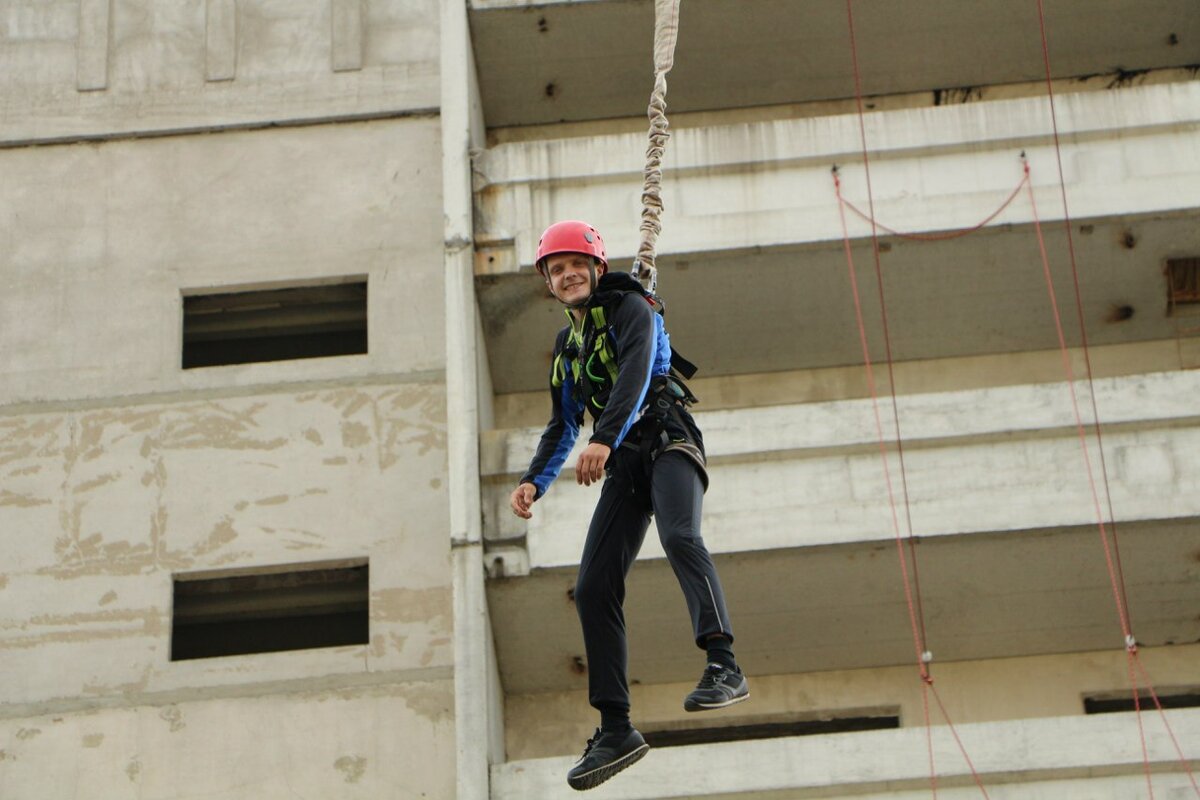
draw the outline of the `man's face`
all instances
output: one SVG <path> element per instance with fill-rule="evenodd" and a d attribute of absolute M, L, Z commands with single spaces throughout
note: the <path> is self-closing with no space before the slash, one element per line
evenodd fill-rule
<path fill-rule="evenodd" d="M 545 268 L 547 279 L 555 296 L 563 303 L 573 305 L 581 303 L 589 297 L 591 292 L 590 279 L 591 256 L 577 253 L 564 253 L 548 256 Z M 597 277 L 604 274 L 605 268 L 603 264 L 596 264 Z"/>

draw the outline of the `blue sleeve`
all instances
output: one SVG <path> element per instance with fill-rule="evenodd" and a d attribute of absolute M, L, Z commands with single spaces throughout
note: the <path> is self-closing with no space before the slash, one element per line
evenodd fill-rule
<path fill-rule="evenodd" d="M 578 436 L 583 419 L 583 406 L 575 398 L 571 388 L 573 378 L 569 373 L 560 388 L 553 387 L 553 373 L 551 379 L 552 416 L 542 435 L 529 468 L 518 482 L 534 484 L 537 490 L 536 499 L 544 495 L 561 470 Z M 555 349 L 555 356 L 560 352 L 565 337 L 561 333 Z"/>

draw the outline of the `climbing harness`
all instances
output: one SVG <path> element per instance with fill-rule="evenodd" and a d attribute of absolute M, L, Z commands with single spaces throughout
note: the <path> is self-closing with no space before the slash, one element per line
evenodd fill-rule
<path fill-rule="evenodd" d="M 600 277 L 595 301 L 578 321 L 570 309 L 563 309 L 569 324 L 566 341 L 552 363 L 551 384 L 557 390 L 568 384 L 580 405 L 598 415 L 602 413 L 618 375 L 617 357 L 610 333 L 610 314 L 625 295 L 636 292 L 661 315 L 663 304 L 628 273 L 612 272 Z M 684 381 L 695 374 L 697 367 L 672 348 L 669 373 L 652 377 L 647 393 L 646 403 L 636 442 L 623 442 L 621 446 L 638 448 L 648 469 L 656 458 L 668 450 L 681 450 L 700 466 L 704 486 L 708 484 L 703 451 L 692 432 L 694 427 L 685 417 L 686 409 L 698 400 Z"/>

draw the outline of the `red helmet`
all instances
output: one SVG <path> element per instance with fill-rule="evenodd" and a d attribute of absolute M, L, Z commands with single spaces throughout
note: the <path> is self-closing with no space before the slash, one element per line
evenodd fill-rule
<path fill-rule="evenodd" d="M 543 258 L 560 253 L 580 253 L 594 257 L 607 267 L 608 263 L 604 243 L 598 231 L 586 222 L 574 220 L 556 222 L 544 231 L 539 241 L 535 263 L 541 273 Z"/>

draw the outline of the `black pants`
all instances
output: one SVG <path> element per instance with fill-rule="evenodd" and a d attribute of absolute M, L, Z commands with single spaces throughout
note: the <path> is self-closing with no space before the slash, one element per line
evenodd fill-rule
<path fill-rule="evenodd" d="M 602 711 L 627 714 L 630 706 L 627 678 L 627 644 L 623 608 L 625 579 L 642 544 L 653 511 L 665 553 L 683 591 L 691 618 L 696 645 L 703 649 L 707 638 L 718 633 L 733 638 L 720 582 L 700 532 L 703 487 L 697 465 L 684 453 L 668 451 L 656 459 L 648 477 L 639 452 L 621 447 L 610 456 L 609 471 L 588 531 L 575 591 L 575 601 L 582 626 L 588 665 L 590 705 Z"/>

